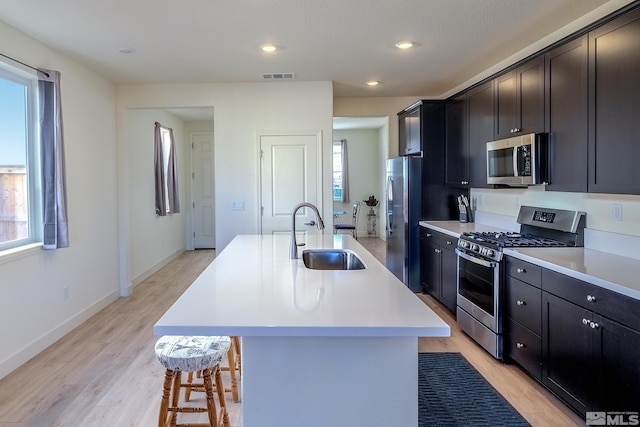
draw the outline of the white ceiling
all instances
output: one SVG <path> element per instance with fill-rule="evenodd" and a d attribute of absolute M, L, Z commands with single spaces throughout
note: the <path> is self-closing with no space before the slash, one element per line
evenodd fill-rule
<path fill-rule="evenodd" d="M 259 82 L 263 73 L 293 72 L 298 81 L 334 81 L 334 97 L 400 96 L 421 97 L 440 97 L 586 14 L 603 16 L 602 10 L 621 7 L 631 0 L 273 0 L 120 0 L 98 1 L 76 0 L 1 0 L 0 20 L 88 66 L 116 83 Z M 400 40 L 412 40 L 418 45 L 409 51 L 401 51 L 393 45 Z M 258 49 L 263 43 L 272 43 L 281 48 L 275 54 L 266 54 Z M 363 84 L 371 79 L 382 81 L 381 85 L 372 88 Z M 117 50 L 124 47 L 135 48 L 135 53 L 124 55 Z"/>

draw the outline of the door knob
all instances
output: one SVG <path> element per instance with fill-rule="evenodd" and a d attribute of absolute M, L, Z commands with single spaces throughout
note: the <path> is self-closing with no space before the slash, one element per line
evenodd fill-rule
<path fill-rule="evenodd" d="M 303 223 L 306 225 L 311 226 L 315 226 L 316 224 L 315 220 L 313 220 L 307 223 Z"/>

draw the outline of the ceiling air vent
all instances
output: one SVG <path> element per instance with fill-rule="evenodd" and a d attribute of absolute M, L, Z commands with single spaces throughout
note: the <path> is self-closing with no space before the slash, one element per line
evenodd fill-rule
<path fill-rule="evenodd" d="M 263 73 L 262 76 L 263 80 L 278 81 L 287 80 L 291 80 L 295 79 L 295 73 Z"/>

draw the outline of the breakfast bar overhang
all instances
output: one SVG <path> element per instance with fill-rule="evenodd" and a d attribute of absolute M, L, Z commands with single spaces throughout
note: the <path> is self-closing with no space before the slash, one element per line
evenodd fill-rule
<path fill-rule="evenodd" d="M 418 422 L 417 377 L 418 337 L 450 337 L 450 327 L 355 240 L 349 235 L 306 235 L 304 249 L 342 249 L 355 253 L 367 267 L 360 270 L 318 270 L 307 268 L 301 259 L 289 259 L 289 237 L 285 235 L 239 235 L 225 248 L 154 326 L 154 335 L 217 335 L 240 336 L 242 341 L 242 415 L 244 427 L 267 426 L 293 427 L 306 426 L 379 426 L 416 427 Z"/>

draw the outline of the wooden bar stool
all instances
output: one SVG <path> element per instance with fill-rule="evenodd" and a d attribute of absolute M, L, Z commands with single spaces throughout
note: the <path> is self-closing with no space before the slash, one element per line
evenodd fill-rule
<path fill-rule="evenodd" d="M 177 413 L 208 413 L 209 424 L 179 424 L 183 426 L 191 426 L 230 427 L 220 369 L 220 363 L 225 354 L 230 349 L 231 339 L 226 336 L 164 336 L 159 339 L 155 346 L 156 355 L 161 364 L 166 368 L 162 399 L 160 408 L 158 426 L 177 426 Z M 180 388 L 192 388 L 201 386 L 205 390 L 207 407 L 179 407 Z M 182 383 L 181 372 L 193 372 L 202 371 L 202 384 L 195 384 Z M 214 389 L 212 382 L 212 375 L 215 381 L 215 388 L 220 406 L 218 413 L 213 395 Z"/>
<path fill-rule="evenodd" d="M 228 366 L 220 366 L 220 371 L 230 371 L 231 388 L 225 386 L 224 391 L 232 394 L 233 401 L 236 403 L 240 402 L 238 387 L 237 377 L 241 372 L 241 367 L 240 346 L 239 337 L 235 336 L 230 336 L 231 344 L 227 353 Z M 205 392 L 204 388 L 194 385 L 191 387 L 186 386 L 185 395 L 185 400 L 189 402 L 192 391 L 201 392 Z M 194 376 L 197 378 L 202 378 L 202 374 L 199 370 L 198 372 L 189 372 L 187 380 L 187 384 L 193 384 Z M 234 366 L 234 370 L 230 368 Z"/>

